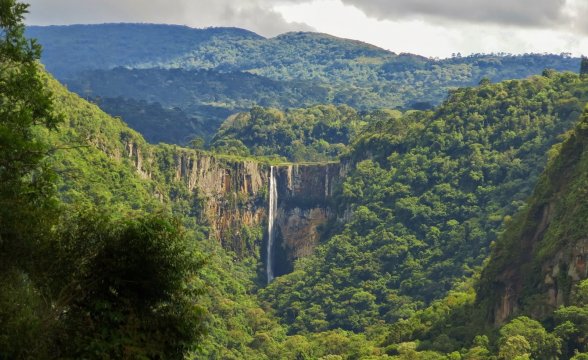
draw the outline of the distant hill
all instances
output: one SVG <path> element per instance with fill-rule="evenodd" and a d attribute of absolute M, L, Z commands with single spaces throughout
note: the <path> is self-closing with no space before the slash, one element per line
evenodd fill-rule
<path fill-rule="evenodd" d="M 581 60 L 564 55 L 476 55 L 438 60 L 411 54 L 396 54 L 369 44 L 318 33 L 300 32 L 288 33 L 268 39 L 246 30 L 234 28 L 194 29 L 182 26 L 141 24 L 105 24 L 38 27 L 29 27 L 27 35 L 38 39 L 45 49 L 42 61 L 48 70 L 82 96 L 95 100 L 99 97 L 102 108 L 113 115 L 124 115 L 135 129 L 147 134 L 152 142 L 165 141 L 183 144 L 195 136 L 210 138 L 228 114 L 244 111 L 254 105 L 273 106 L 281 109 L 322 104 L 349 105 L 361 111 L 383 108 L 426 109 L 442 102 L 450 89 L 475 85 L 485 78 L 493 82 L 522 78 L 541 73 L 547 68 L 563 71 L 578 71 Z M 179 133 L 183 136 L 165 134 L 158 130 L 157 118 L 141 115 L 157 103 L 165 109 L 179 108 L 186 115 L 167 125 L 170 134 Z M 137 108 L 137 102 L 145 102 L 145 108 Z M 121 97 L 123 101 L 117 100 L 114 107 L 112 99 Z M 184 71 L 180 77 L 174 68 Z"/>
<path fill-rule="evenodd" d="M 243 29 L 227 28 L 194 29 L 185 26 L 144 24 L 101 24 L 99 25 L 79 25 L 39 27 L 33 26 L 27 28 L 27 36 L 37 39 L 43 46 L 43 62 L 51 73 L 60 79 L 71 77 L 81 71 L 91 69 L 109 69 L 120 66 L 134 67 L 138 65 L 147 63 L 162 64 L 170 61 L 195 49 L 203 43 L 212 41 L 216 39 L 224 41 L 233 40 L 258 40 L 264 38 L 254 33 Z"/>

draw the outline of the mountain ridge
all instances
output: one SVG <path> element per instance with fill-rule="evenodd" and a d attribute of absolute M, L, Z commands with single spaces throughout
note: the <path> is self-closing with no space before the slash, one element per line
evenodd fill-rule
<path fill-rule="evenodd" d="M 486 79 L 495 82 L 540 74 L 547 68 L 563 71 L 577 70 L 580 60 L 562 55 L 476 55 L 438 60 L 411 54 L 396 54 L 365 43 L 313 32 L 291 32 L 272 38 L 265 38 L 234 28 L 193 29 L 180 26 L 137 24 L 50 27 L 34 27 L 27 30 L 46 48 L 42 61 L 50 72 L 85 98 L 98 102 L 111 115 L 128 117 L 133 127 L 148 135 L 151 142 L 164 141 L 184 145 L 197 136 L 209 141 L 223 121 L 232 114 L 245 111 L 253 105 L 271 106 L 281 110 L 324 104 L 347 105 L 362 111 L 370 111 L 380 108 L 429 109 L 442 102 L 450 91 L 456 88 L 475 85 Z M 164 116 L 170 130 L 168 136 L 162 136 L 158 116 Z M 186 76 L 176 76 L 176 71 L 182 71 Z M 177 99 L 169 99 L 176 93 L 180 94 Z M 156 110 L 157 115 L 150 115 L 150 111 Z"/>

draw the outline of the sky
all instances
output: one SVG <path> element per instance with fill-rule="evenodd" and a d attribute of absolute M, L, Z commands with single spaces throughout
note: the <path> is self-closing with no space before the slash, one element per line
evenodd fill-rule
<path fill-rule="evenodd" d="M 510 53 L 571 53 L 575 55 L 588 55 L 588 0 L 23 0 L 31 5 L 26 21 L 29 25 L 59 25 L 66 24 L 128 22 L 182 24 L 193 27 L 230 26 L 245 28 L 267 37 L 290 31 L 314 31 L 367 42 L 398 53 L 407 52 L 432 57 L 448 57 L 458 53 L 465 55 L 476 53 L 505 52 Z"/>

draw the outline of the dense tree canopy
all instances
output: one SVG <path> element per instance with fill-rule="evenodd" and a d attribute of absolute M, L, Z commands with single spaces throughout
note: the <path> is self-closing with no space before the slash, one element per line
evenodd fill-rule
<path fill-rule="evenodd" d="M 292 331 L 319 331 L 329 327 L 363 331 L 380 322 L 392 322 L 408 316 L 419 307 L 443 296 L 459 278 L 472 273 L 486 258 L 490 244 L 515 212 L 522 208 L 546 162 L 546 152 L 577 120 L 588 96 L 576 74 L 550 75 L 523 80 L 456 90 L 444 104 L 432 112 L 410 112 L 399 118 L 393 117 L 374 122 L 354 141 L 347 161 L 354 163 L 354 169 L 345 179 L 339 192 L 338 205 L 341 212 L 352 210 L 351 220 L 330 236 L 314 255 L 300 262 L 293 273 L 278 279 L 263 292 L 263 297 L 273 305 Z"/>
<path fill-rule="evenodd" d="M 268 39 L 242 29 L 225 28 L 192 29 L 187 27 L 143 24 L 104 24 L 61 27 L 32 27 L 28 31 L 46 47 L 43 62 L 51 72 L 78 94 L 101 104 L 104 110 L 114 116 L 121 116 L 135 129 L 146 135 L 148 141 L 185 144 L 196 135 L 209 140 L 227 116 L 236 112 L 246 111 L 253 106 L 273 107 L 283 110 L 324 104 L 347 105 L 361 111 L 372 111 L 380 108 L 429 109 L 443 101 L 449 90 L 459 87 L 476 85 L 483 79 L 496 82 L 539 74 L 547 68 L 577 72 L 580 60 L 564 54 L 556 55 L 525 54 L 521 55 L 493 54 L 443 59 L 431 59 L 411 54 L 398 54 L 364 43 L 316 33 L 289 33 Z M 153 109 L 160 106 L 171 113 L 153 113 Z M 78 46 L 81 42 L 93 46 Z M 164 123 L 166 131 L 159 131 Z"/>
<path fill-rule="evenodd" d="M 33 231 L 38 231 L 40 236 L 51 225 L 47 223 L 48 208 L 53 206 L 51 199 L 55 192 L 51 182 L 51 172 L 47 170 L 45 160 L 50 147 L 44 140 L 36 136 L 37 127 L 55 128 L 62 118 L 54 113 L 50 94 L 45 88 L 42 76 L 38 70 L 39 66 L 37 62 L 40 56 L 40 46 L 35 42 L 24 39 L 24 26 L 22 22 L 28 6 L 12 0 L 2 0 L 0 4 L 0 156 L 0 245 L 2 251 L 2 264 L 6 265 L 12 262 L 13 256 L 6 254 L 13 251 L 28 251 L 24 248 L 36 237 Z"/>
<path fill-rule="evenodd" d="M 275 109 L 253 108 L 247 113 L 241 113 L 227 119 L 219 131 L 212 140 L 211 147 L 215 152 L 228 153 L 232 152 L 230 146 L 244 147 L 246 155 L 265 156 L 278 155 L 295 162 L 335 160 L 347 151 L 347 146 L 355 136 L 359 133 L 366 122 L 354 109 L 344 106 L 339 107 L 323 105 L 305 109 L 294 109 L 284 112 Z"/>

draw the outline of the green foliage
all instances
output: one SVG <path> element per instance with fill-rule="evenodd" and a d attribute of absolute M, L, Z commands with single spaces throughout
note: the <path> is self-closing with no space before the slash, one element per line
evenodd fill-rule
<path fill-rule="evenodd" d="M 484 271 L 479 288 L 483 298 L 488 300 L 488 307 L 499 301 L 495 298 L 496 290 L 505 286 L 505 281 L 510 281 L 509 277 L 500 277 L 507 272 L 518 277 L 517 282 L 522 289 L 521 293 L 517 294 L 521 307 L 526 311 L 533 311 L 530 306 L 525 306 L 524 299 L 531 299 L 539 290 L 546 291 L 543 284 L 545 273 L 540 269 L 543 264 L 554 259 L 557 253 L 584 239 L 587 231 L 585 219 L 588 213 L 588 208 L 585 202 L 577 200 L 584 198 L 588 171 L 588 161 L 586 155 L 586 130 L 588 118 L 586 110 L 575 129 L 566 134 L 564 142 L 552 150 L 552 158 L 547 169 L 540 179 L 526 209 L 515 219 L 497 243 L 488 266 Z M 559 296 L 568 301 L 572 287 L 572 278 L 563 270 L 557 277 Z M 557 265 L 563 269 L 568 268 L 567 262 L 571 260 L 564 260 Z M 543 307 L 541 313 L 545 314 L 553 309 Z M 586 90 L 585 82 L 582 86 L 582 91 Z"/>
<path fill-rule="evenodd" d="M 581 60 L 580 74 L 583 78 L 584 77 L 588 76 L 588 58 L 583 56 Z"/>
<path fill-rule="evenodd" d="M 18 272 L 6 277 L 2 286 L 6 300 L 0 298 L 4 311 L 0 311 L 3 323 L 14 324 L 12 336 L 0 339 L 22 353 L 10 358 L 26 357 L 29 353 L 40 359 L 53 352 L 79 357 L 87 351 L 96 351 L 105 356 L 120 357 L 120 349 L 129 345 L 133 356 L 167 353 L 166 357 L 178 356 L 187 349 L 196 358 L 270 359 L 287 356 L 293 359 L 301 353 L 316 356 L 339 354 L 343 358 L 357 358 L 361 354 L 377 354 L 381 352 L 375 341 L 349 332 L 315 334 L 290 338 L 271 312 L 261 307 L 255 295 L 256 260 L 252 258 L 240 259 L 206 238 L 207 229 L 198 219 L 202 210 L 199 194 L 189 191 L 184 183 L 176 179 L 176 161 L 178 156 L 195 157 L 195 151 L 168 145 L 150 146 L 138 134 L 65 89 L 52 79 L 47 79 L 46 85 L 54 94 L 55 106 L 68 120 L 55 132 L 42 131 L 40 135 L 62 148 L 53 154 L 52 163 L 58 174 L 57 183 L 61 199 L 65 205 L 63 219 L 59 222 L 64 229 L 52 237 L 52 245 L 43 245 L 36 267 L 44 285 L 42 290 L 24 274 Z M 161 208 L 174 213 L 187 228 L 184 236 L 190 250 L 204 255 L 186 258 L 196 261 L 205 258 L 205 266 L 183 286 L 183 290 L 169 301 L 176 301 L 172 315 L 159 309 L 155 318 L 142 306 L 138 310 L 134 288 L 121 286 L 112 294 L 110 287 L 74 286 L 93 274 L 108 276 L 110 282 L 121 284 L 117 277 L 127 274 L 137 274 L 126 267 L 137 263 L 131 260 L 134 254 L 156 261 L 158 254 L 167 254 L 166 260 L 179 259 L 163 248 L 165 236 L 148 237 L 151 221 L 163 221 L 161 216 L 143 216 L 149 213 L 159 214 Z M 91 213 L 78 219 L 73 209 L 92 207 L 93 202 L 99 204 L 102 214 Z M 254 242 L 260 238 L 262 229 L 244 227 L 239 230 L 246 234 L 245 241 Z M 218 160 L 230 166 L 239 163 L 242 159 L 219 156 Z M 148 257 L 142 252 L 150 249 L 144 242 L 153 238 L 158 245 Z M 207 330 L 194 344 L 188 336 L 202 329 Z M 40 335 L 47 341 L 35 341 L 35 347 L 21 345 Z M 66 309 L 68 316 L 56 318 L 54 312 Z M 48 309 L 43 299 L 50 299 L 50 305 L 57 310 Z M 109 269 L 95 274 L 95 269 L 101 266 Z M 183 323 L 189 332 L 178 334 Z M 132 234 L 139 242 L 126 241 Z M 23 300 L 15 304 L 13 296 L 18 296 Z M 82 290 L 93 295 L 81 297 Z M 189 296 L 199 289 L 197 298 Z M 174 225 L 173 232 L 179 231 L 175 221 Z M 187 253 L 178 249 L 179 256 Z M 194 311 L 186 313 L 186 306 Z M 146 221 L 148 226 L 138 226 Z M 100 336 L 93 335 L 100 330 Z"/>
<path fill-rule="evenodd" d="M 101 208 L 79 218 L 74 215 L 73 207 L 58 206 L 55 198 L 56 180 L 52 167 L 72 170 L 66 163 L 74 159 L 81 163 L 88 159 L 64 156 L 58 160 L 48 156 L 65 149 L 55 144 L 77 134 L 68 131 L 55 132 L 57 125 L 72 126 L 78 118 L 68 118 L 68 124 L 61 124 L 63 111 L 71 110 L 53 102 L 61 97 L 72 99 L 45 74 L 39 70 L 40 47 L 33 41 L 25 40 L 23 21 L 27 6 L 12 0 L 0 0 L 0 180 L 2 184 L 0 192 L 0 287 L 0 357 L 13 359 L 28 358 L 183 358 L 186 351 L 194 347 L 203 330 L 200 312 L 195 302 L 198 289 L 189 284 L 202 263 L 181 231 L 180 224 L 159 213 L 142 219 L 114 221 L 111 217 L 127 217 L 113 208 Z M 86 141 L 98 147 L 106 144 L 98 138 L 106 134 L 86 133 Z M 65 197 L 81 189 L 65 181 L 58 184 L 67 187 L 61 194 Z M 71 201 L 92 199 L 93 194 L 89 191 L 77 199 L 70 197 Z M 121 178 L 115 178 L 101 185 L 106 186 L 119 182 Z M 103 146 L 104 152 L 114 149 Z M 85 151 L 91 156 L 97 152 Z M 74 147 L 87 150 L 87 146 Z M 87 162 L 84 168 L 92 168 Z"/>
<path fill-rule="evenodd" d="M 45 339 L 47 335 L 43 322 L 46 310 L 42 295 L 27 273 L 17 269 L 13 268 L 8 270 L 3 270 L 0 274 L 0 323 L 2 327 L 0 331 L 0 358 L 24 359 L 35 357 L 42 357 L 47 352 L 47 344 L 39 339 Z"/>
<path fill-rule="evenodd" d="M 28 6 L 13 0 L 0 0 L 0 239 L 0 358 L 26 358 L 45 351 L 44 346 L 35 340 L 44 337 L 43 318 L 46 307 L 42 294 L 36 282 L 35 261 L 39 259 L 35 249 L 50 232 L 58 212 L 54 197 L 53 175 L 46 161 L 50 145 L 37 135 L 41 128 L 55 129 L 61 119 L 53 110 L 50 92 L 44 88 L 44 79 L 40 73 L 37 61 L 40 55 L 40 47 L 36 42 L 25 39 L 23 22 Z"/>
<path fill-rule="evenodd" d="M 198 134 L 207 138 L 211 136 L 214 130 L 206 124 L 207 117 L 224 118 L 230 114 L 230 110 L 222 108 L 206 108 L 206 113 L 198 110 L 188 112 L 177 107 L 168 108 L 163 106 L 158 102 L 150 102 L 120 97 L 113 98 L 91 97 L 90 100 L 95 103 L 103 110 L 114 117 L 121 117 L 129 127 L 140 132 L 143 137 L 151 143 L 156 144 L 162 142 L 183 144 L 191 146 L 192 134 Z"/>
<path fill-rule="evenodd" d="M 503 340 L 503 342 L 500 347 L 499 356 L 500 359 L 509 360 L 530 360 L 531 346 L 525 337 L 521 335 L 513 335 Z"/>
<path fill-rule="evenodd" d="M 30 27 L 28 32 L 39 39 L 46 49 L 43 61 L 51 72 L 82 96 L 93 98 L 110 114 L 123 117 L 134 128 L 144 133 L 150 142 L 164 141 L 184 145 L 194 134 L 209 138 L 229 114 L 246 110 L 255 105 L 284 109 L 306 107 L 321 104 L 348 105 L 361 111 L 381 108 L 428 109 L 444 100 L 449 90 L 459 87 L 477 85 L 483 78 L 495 82 L 540 74 L 545 68 L 577 72 L 579 59 L 563 55 L 544 55 L 528 54 L 517 56 L 504 54 L 476 55 L 439 60 L 408 54 L 396 54 L 368 44 L 315 33 L 289 33 L 268 39 L 242 29 L 222 28 L 197 29 L 175 26 L 127 24 L 96 25 L 59 27 Z M 162 133 L 162 123 L 170 124 Z M 82 47 L 77 44 L 93 44 Z"/>
<path fill-rule="evenodd" d="M 233 113 L 246 110 L 256 105 L 284 108 L 306 106 L 328 102 L 328 90 L 323 87 L 298 81 L 278 81 L 247 73 L 219 73 L 211 70 L 159 69 L 135 69 L 117 68 L 112 70 L 96 70 L 80 74 L 76 80 L 71 79 L 65 82 L 71 90 L 97 103 L 103 109 L 113 116 L 120 116 L 133 128 L 139 131 L 152 143 L 164 142 L 180 144 L 186 144 L 191 136 L 202 136 L 208 139 L 218 128 L 223 120 Z"/>
<path fill-rule="evenodd" d="M 569 356 L 579 351 L 584 352 L 588 351 L 588 325 L 588 280 L 583 280 L 577 284 L 574 290 L 570 306 L 561 307 L 554 312 L 557 325 L 554 331 L 564 342 L 563 353 Z"/>
<path fill-rule="evenodd" d="M 472 274 L 486 257 L 490 243 L 497 238 L 505 218 L 519 210 L 530 193 L 546 161 L 545 153 L 578 118 L 586 98 L 577 75 L 561 74 L 550 78 L 540 77 L 458 90 L 441 106 L 432 112 L 408 112 L 402 117 L 389 117 L 374 121 L 353 143 L 351 152 L 344 161 L 350 161 L 354 169 L 346 176 L 338 193 L 337 205 L 341 214 L 351 211 L 352 217 L 316 250 L 314 255 L 296 264 L 294 273 L 279 278 L 262 292 L 262 297 L 273 306 L 292 332 L 323 330 L 325 326 L 363 332 L 370 326 L 410 317 L 414 310 L 443 297 L 458 279 Z"/>
<path fill-rule="evenodd" d="M 336 159 L 345 151 L 352 138 L 359 132 L 365 123 L 356 111 L 346 106 L 321 105 L 305 109 L 295 109 L 284 112 L 275 109 L 253 108 L 247 113 L 238 114 L 228 118 L 212 140 L 211 148 L 216 152 L 227 153 L 235 153 L 235 148 L 246 148 L 237 153 L 259 156 L 280 155 L 293 162 L 316 161 L 324 161 Z"/>
<path fill-rule="evenodd" d="M 5 266 L 20 261 L 13 248 L 4 252 L 0 279 L 0 358 L 50 357 L 264 359 L 376 359 L 550 359 L 560 356 L 582 358 L 587 350 L 587 282 L 581 283 L 568 294 L 571 304 L 556 311 L 548 327 L 527 317 L 516 318 L 496 332 L 487 326 L 471 280 L 455 284 L 477 272 L 493 240 L 498 239 L 495 254 L 479 286 L 484 297 L 493 289 L 486 277 L 522 255 L 514 240 L 537 224 L 536 207 L 557 198 L 553 223 L 532 255 L 538 262 L 586 234 L 584 205 L 578 202 L 585 190 L 584 121 L 575 131 L 565 133 L 579 116 L 588 90 L 576 75 L 545 71 L 542 77 L 492 84 L 503 77 L 525 76 L 554 64 L 576 65 L 576 60 L 553 56 L 477 56 L 436 61 L 409 55 L 396 55 L 368 45 L 315 34 L 295 33 L 267 39 L 236 29 L 193 30 L 179 27 L 107 25 L 98 37 L 95 27 L 52 28 L 51 42 L 64 52 L 45 58 L 84 95 L 106 95 L 97 101 L 136 123 L 154 142 L 169 125 L 174 127 L 165 140 L 187 143 L 195 135 L 209 136 L 213 130 L 201 120 L 213 113 L 215 120 L 257 104 L 281 108 L 307 106 L 320 102 L 355 105 L 358 110 L 343 106 L 324 105 L 286 111 L 257 107 L 228 119 L 213 140 L 213 149 L 231 155 L 218 158 L 230 164 L 252 155 L 299 161 L 324 161 L 342 157 L 350 172 L 337 191 L 335 210 L 350 221 L 333 225 L 312 257 L 299 260 L 293 273 L 280 277 L 259 293 L 255 277 L 259 265 L 254 257 L 239 258 L 206 239 L 200 195 L 178 180 L 177 158 L 194 159 L 196 152 L 170 145 L 149 146 L 140 135 L 35 71 L 36 45 L 22 42 L 22 25 L 3 46 L 7 49 L 30 46 L 32 57 L 14 58 L 0 77 L 0 84 L 24 100 L 20 103 L 0 97 L 0 111 L 25 129 L 13 143 L 10 121 L 0 136 L 28 160 L 22 163 L 6 157 L 0 160 L 0 174 L 11 180 L 1 194 L 16 212 L 5 211 L 0 219 L 21 219 L 3 239 L 36 239 L 34 255 L 25 267 Z M 454 90 L 441 106 L 429 111 L 366 110 L 384 105 L 427 109 L 441 100 L 448 88 L 479 82 L 479 88 Z M 111 46 L 123 49 L 130 42 L 146 45 L 168 37 L 163 54 L 137 47 L 113 55 Z M 72 40 L 96 36 L 96 47 L 64 58 L 69 49 Z M 511 218 L 522 207 L 547 159 L 550 163 L 525 214 Z M 246 248 L 260 240 L 262 228 L 241 227 Z M 56 223 L 52 199 L 55 185 L 64 204 L 61 220 Z M 60 118 L 54 114 L 49 93 L 54 93 L 55 108 L 68 119 L 57 132 L 49 132 Z M 54 183 L 44 167 L 47 151 L 59 178 Z M 96 203 L 99 208 L 78 217 L 74 209 Z M 108 69 L 120 66 L 146 68 L 161 66 L 167 69 Z M 563 272 L 557 282 L 572 284 Z M 30 88 L 15 84 L 21 75 Z M 511 224 L 505 235 L 499 236 L 505 223 Z M 112 36 L 122 29 L 129 30 L 123 37 Z M 204 141 L 196 140 L 192 145 L 201 150 Z M 148 110 L 152 115 L 141 120 L 139 114 Z M 91 55 L 97 48 L 105 57 Z M 172 87 L 179 96 L 168 97 Z M 526 215 L 533 223 L 520 223 Z"/>
<path fill-rule="evenodd" d="M 556 336 L 547 332 L 539 322 L 524 316 L 514 319 L 500 329 L 500 337 L 499 342 L 500 350 L 499 357 L 506 359 L 512 359 L 518 356 L 530 355 L 534 359 L 550 359 L 557 358 L 560 353 L 561 342 Z"/>
<path fill-rule="evenodd" d="M 59 78 L 66 78 L 82 70 L 97 69 L 106 69 L 122 66 L 149 64 L 157 65 L 166 62 L 170 62 L 179 56 L 190 52 L 204 43 L 231 41 L 242 41 L 262 39 L 260 36 L 246 30 L 234 28 L 211 28 L 202 30 L 194 29 L 184 26 L 144 24 L 105 24 L 101 25 L 84 25 L 41 27 L 32 26 L 27 28 L 27 35 L 38 39 L 45 49 L 43 59 L 46 64 L 51 64 L 48 69 Z M 83 51 L 78 51 L 71 46 L 76 43 L 93 43 Z"/>
<path fill-rule="evenodd" d="M 40 73 L 37 61 L 40 56 L 40 46 L 35 42 L 24 39 L 24 26 L 22 22 L 27 11 L 27 5 L 11 0 L 1 0 L 0 5 L 0 184 L 0 264 L 0 269 L 13 265 L 15 260 L 22 261 L 26 259 L 36 237 L 41 236 L 51 227 L 51 212 L 54 208 L 53 197 L 55 193 L 52 181 L 53 174 L 48 167 L 46 158 L 51 146 L 37 134 L 41 128 L 55 129 L 62 119 L 54 111 L 51 101 L 51 93 L 44 86 L 44 78 Z"/>
<path fill-rule="evenodd" d="M 203 332 L 201 309 L 197 306 L 196 297 L 201 291 L 196 285 L 194 277 L 202 266 L 202 262 L 193 245 L 183 232 L 180 223 L 161 214 L 155 214 L 145 218 L 112 221 L 100 211 L 93 210 L 78 217 L 63 219 L 64 229 L 59 232 L 51 248 L 52 258 L 47 265 L 54 297 L 53 312 L 60 315 L 54 341 L 63 357 L 156 358 L 183 359 L 186 352 L 194 347 Z"/>

